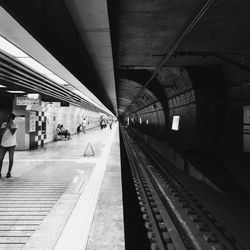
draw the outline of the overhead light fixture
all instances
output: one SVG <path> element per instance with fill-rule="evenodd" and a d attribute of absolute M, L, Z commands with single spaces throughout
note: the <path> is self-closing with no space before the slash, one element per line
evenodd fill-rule
<path fill-rule="evenodd" d="M 16 58 L 20 61 L 29 67 L 41 74 L 45 76 L 51 80 L 61 85 L 68 85 L 68 83 L 61 78 L 59 77 L 47 68 L 34 59 L 30 57 L 25 57 L 27 58 Z"/>
<path fill-rule="evenodd" d="M 12 90 L 14 91 L 9 90 L 5 92 L 16 94 L 21 93 L 19 94 L 24 93 L 26 92 L 23 91 L 16 90 L 18 91 L 16 91 Z"/>
<path fill-rule="evenodd" d="M 47 77 L 59 84 L 64 85 L 68 85 L 68 83 L 56 75 L 54 74 L 46 74 Z"/>
<path fill-rule="evenodd" d="M 97 106 L 100 107 L 99 105 L 94 102 L 87 96 L 80 91 L 76 89 L 74 89 L 71 91 L 84 99 Z"/>
<path fill-rule="evenodd" d="M 34 70 L 40 73 L 45 75 L 48 74 L 49 74 L 53 73 L 41 64 L 32 58 L 31 57 L 27 57 L 25 58 L 18 58 L 18 60 L 19 60 Z"/>
<path fill-rule="evenodd" d="M 0 85 L 0 88 L 6 88 L 6 86 L 2 85 Z"/>
<path fill-rule="evenodd" d="M 0 49 L 7 53 L 8 54 L 15 57 L 28 57 L 28 55 L 11 43 L 7 40 L 1 36 L 0 37 Z"/>
<path fill-rule="evenodd" d="M 106 110 L 105 109 L 96 103 L 91 99 L 80 91 L 76 89 L 75 89 L 71 90 L 71 91 L 84 99 L 91 103 L 95 106 L 101 109 L 102 110 L 104 110 L 109 113 L 111 112 Z M 113 117 L 113 114 L 112 115 Z"/>
<path fill-rule="evenodd" d="M 47 68 L 24 52 L 6 39 L 4 37 L 0 36 L 0 50 L 10 55 L 35 71 L 41 74 L 46 76 L 48 78 L 61 85 L 68 85 L 68 83 L 59 77 Z"/>

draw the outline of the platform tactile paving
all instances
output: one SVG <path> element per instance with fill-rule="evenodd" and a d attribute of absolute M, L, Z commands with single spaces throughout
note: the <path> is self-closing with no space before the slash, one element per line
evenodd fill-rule
<path fill-rule="evenodd" d="M 55 204 L 60 197 L 64 193 L 70 182 L 70 178 L 63 180 L 53 181 L 42 180 L 38 178 L 31 180 L 19 178 L 19 180 L 1 181 L 0 184 L 0 249 L 21 249 L 29 239 Z"/>

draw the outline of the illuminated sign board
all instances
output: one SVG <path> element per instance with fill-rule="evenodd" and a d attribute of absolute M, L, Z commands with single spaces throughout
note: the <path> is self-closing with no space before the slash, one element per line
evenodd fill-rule
<path fill-rule="evenodd" d="M 40 95 L 36 93 L 31 93 L 27 94 L 28 99 L 40 99 Z"/>
<path fill-rule="evenodd" d="M 172 126 L 172 130 L 174 130 L 178 131 L 179 130 L 179 126 L 180 116 L 173 116 Z"/>
<path fill-rule="evenodd" d="M 32 105 L 36 104 L 34 105 L 40 105 L 40 97 L 39 95 L 37 99 L 31 98 L 30 98 L 26 95 L 22 95 L 24 96 L 16 96 L 16 105 L 19 106 Z"/>

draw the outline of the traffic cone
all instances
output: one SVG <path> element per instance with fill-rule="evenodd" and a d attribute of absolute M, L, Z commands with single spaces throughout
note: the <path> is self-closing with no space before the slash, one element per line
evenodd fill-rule
<path fill-rule="evenodd" d="M 94 156 L 95 154 L 92 146 L 89 142 L 85 150 L 84 155 L 85 156 Z M 91 154 L 90 152 L 91 150 Z"/>

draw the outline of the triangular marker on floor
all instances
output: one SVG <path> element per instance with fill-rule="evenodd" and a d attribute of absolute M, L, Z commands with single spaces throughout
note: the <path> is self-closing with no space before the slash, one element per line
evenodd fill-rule
<path fill-rule="evenodd" d="M 91 144 L 89 142 L 85 150 L 84 155 L 85 156 L 94 156 L 95 154 Z M 90 151 L 88 149 L 90 148 L 92 152 L 91 154 L 88 152 L 86 151 Z"/>

